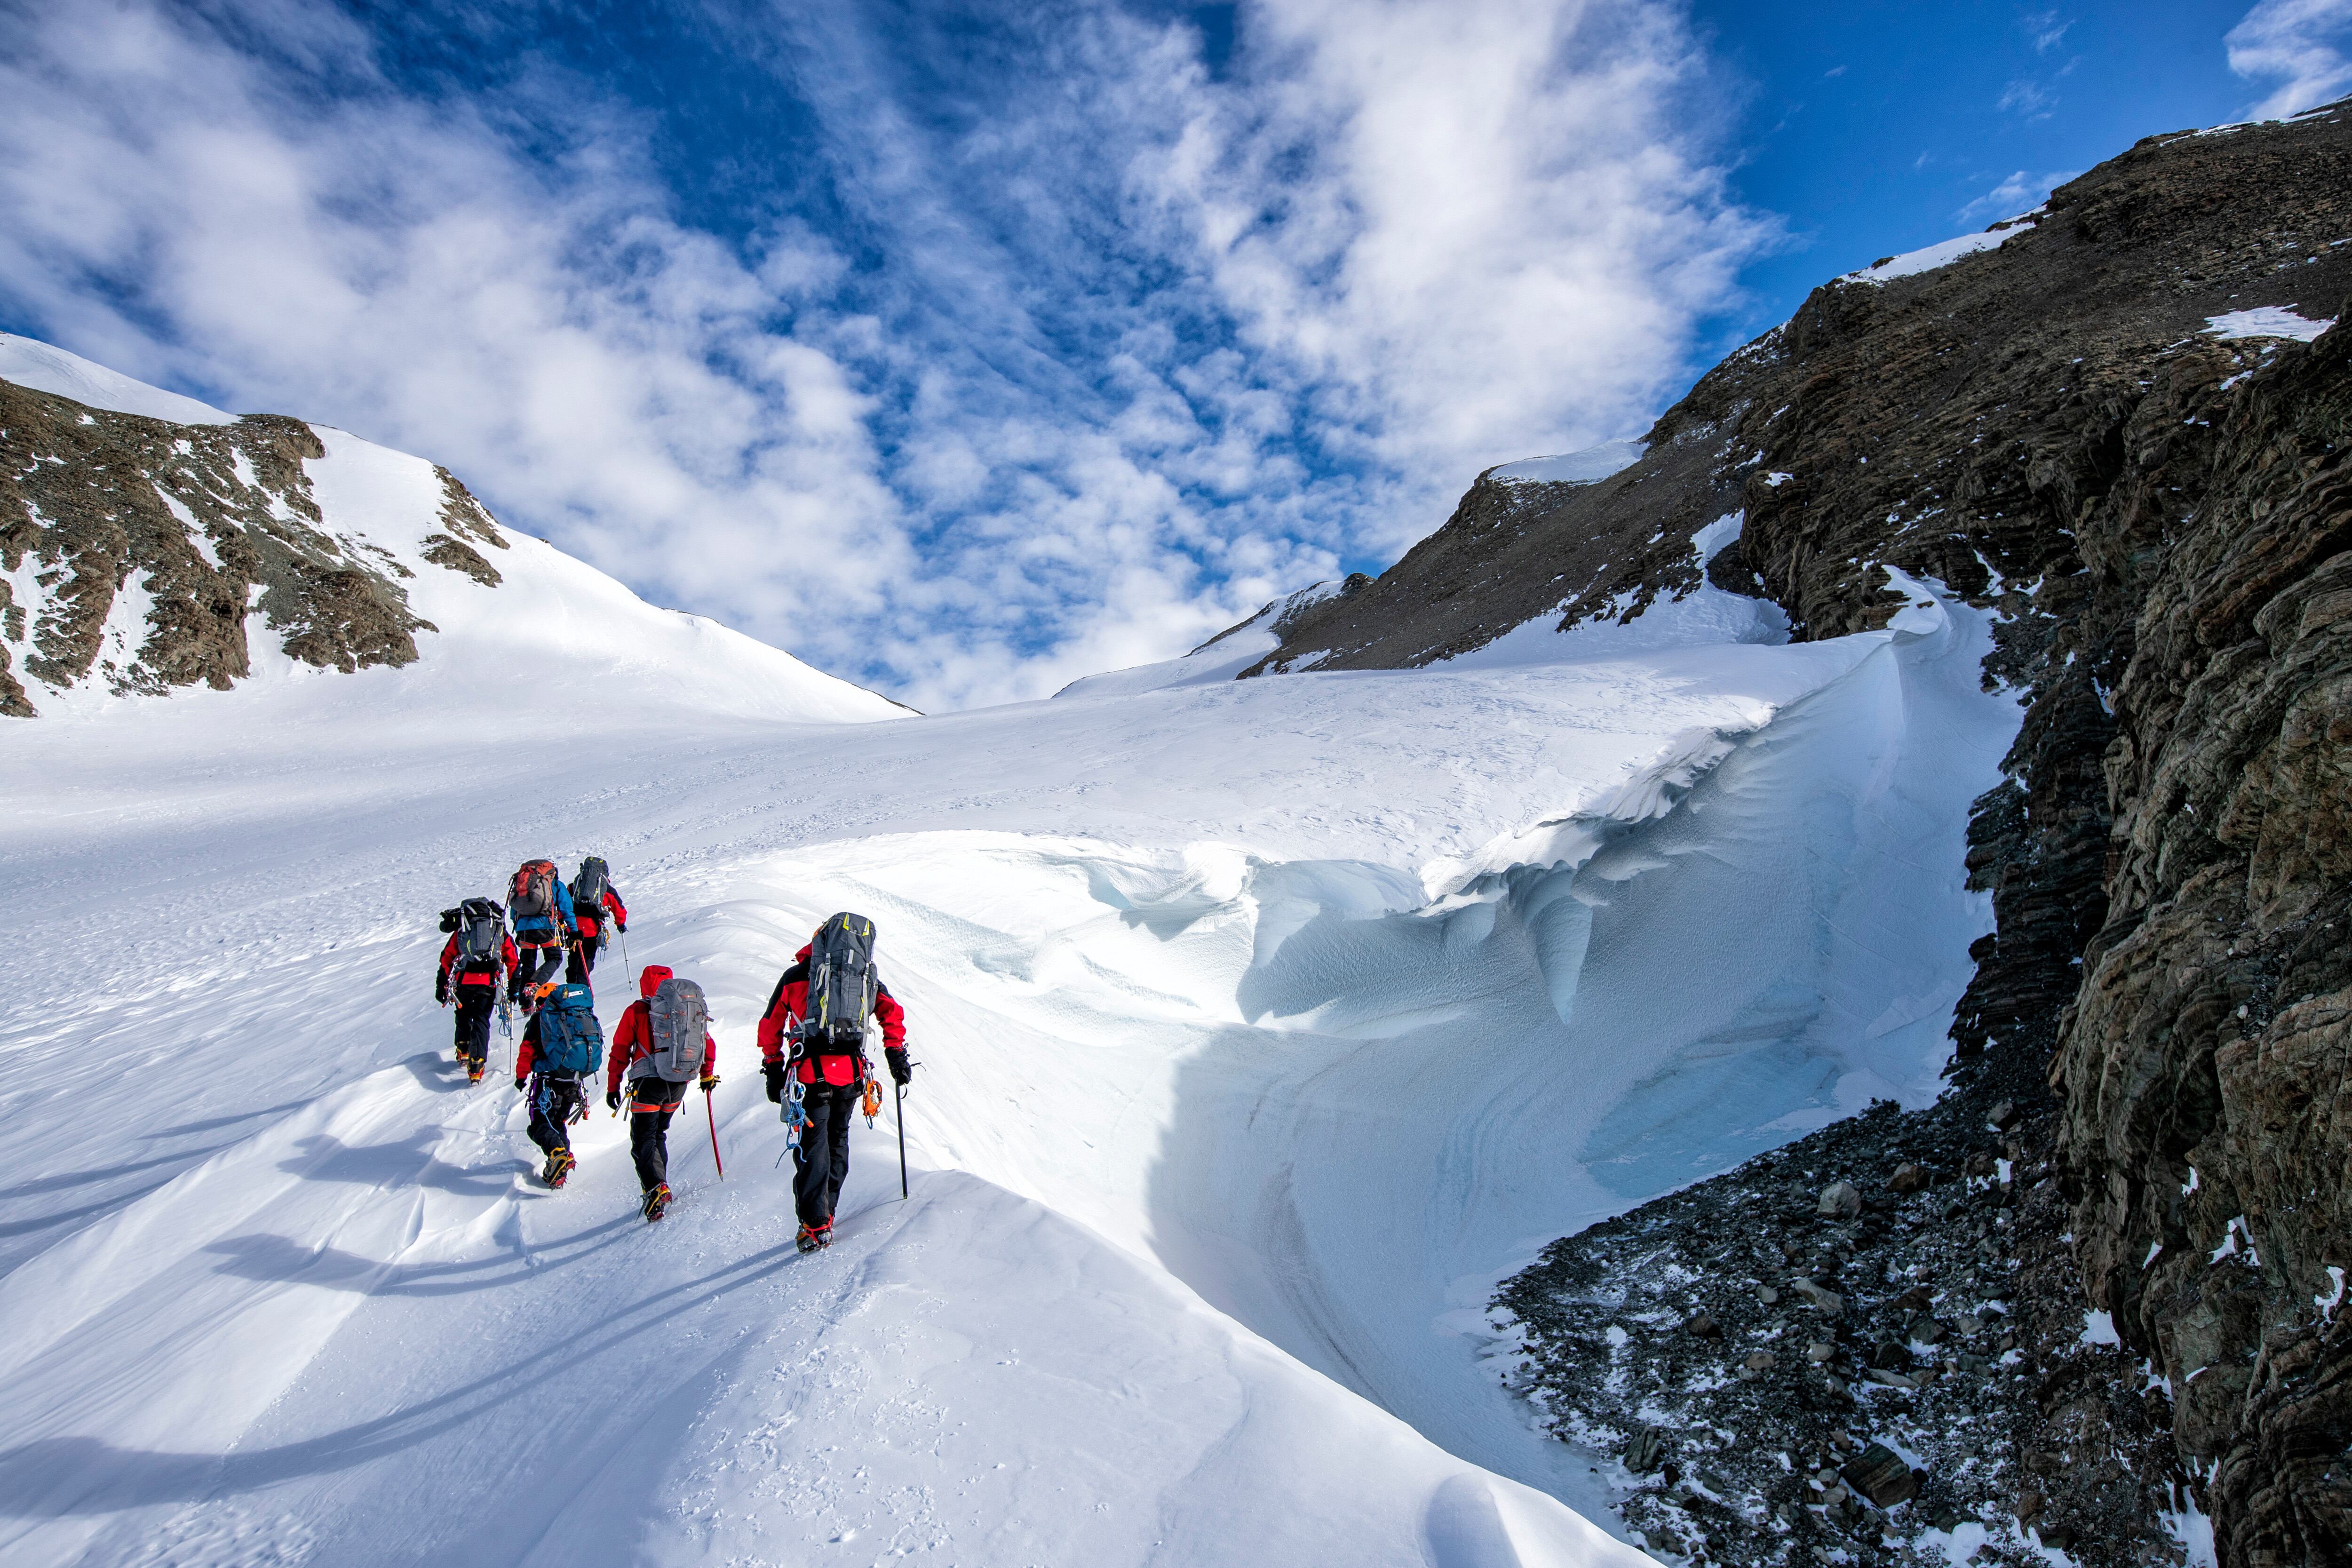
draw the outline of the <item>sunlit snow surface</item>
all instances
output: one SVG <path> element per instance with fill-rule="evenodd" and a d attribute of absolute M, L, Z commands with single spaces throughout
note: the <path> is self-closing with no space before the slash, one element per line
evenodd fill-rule
<path fill-rule="evenodd" d="M 1641 440 L 1620 440 L 1601 444 L 1568 454 L 1530 458 L 1491 468 L 1487 478 L 1498 481 L 1591 484 L 1608 478 L 1639 460 L 1646 448 Z"/>
<path fill-rule="evenodd" d="M 1978 688 L 1983 620 L 1922 588 L 1892 629 L 1829 642 L 1624 647 L 1479 667 L 1223 680 L 880 723 L 838 682 L 756 687 L 740 649 L 676 618 L 730 677 L 708 704 L 690 641 L 588 660 L 593 573 L 551 564 L 550 631 L 467 618 L 459 580 L 423 612 L 445 628 L 417 667 L 100 703 L 0 730 L 0 896 L 11 912 L 5 1113 L 14 1157 L 1 1194 L 0 1556 L 12 1563 L 1602 1563 L 1634 1556 L 1540 1491 L 1597 1509 L 1582 1458 L 1538 1438 L 1480 1360 L 1485 1295 L 1545 1241 L 1884 1096 L 1928 1100 L 1986 905 L 1961 887 L 1966 804 L 1994 782 L 2018 710 Z M 680 1206 L 657 1228 L 636 1221 L 623 1124 L 596 1110 L 567 1189 L 541 1191 L 512 1089 L 456 1081 L 430 989 L 435 910 L 499 886 L 520 857 L 605 855 L 634 910 L 628 954 L 699 977 L 718 1013 L 720 1184 L 697 1105 L 671 1133 Z M 922 1066 L 906 1113 L 915 1198 L 900 1204 L 889 1121 L 857 1135 L 839 1244 L 796 1258 L 779 1128 L 754 1070 L 753 1016 L 794 946 L 835 908 L 871 914 Z M 599 972 L 608 1027 L 632 994 L 617 947 Z"/>
<path fill-rule="evenodd" d="M 2013 238 L 2031 231 L 2035 226 L 2041 208 L 1980 232 L 1959 236 L 1844 275 L 1842 281 L 1878 284 L 1941 268 L 1967 256 L 2002 246 Z"/>
<path fill-rule="evenodd" d="M 69 398 L 93 407 L 106 408 L 182 424 L 222 425 L 234 423 L 237 417 L 192 398 L 144 384 L 41 342 L 0 331 L 0 379 Z"/>

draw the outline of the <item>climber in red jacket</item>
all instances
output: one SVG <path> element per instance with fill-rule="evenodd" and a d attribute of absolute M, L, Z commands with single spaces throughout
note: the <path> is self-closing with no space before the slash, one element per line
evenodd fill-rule
<path fill-rule="evenodd" d="M 861 1045 L 803 1039 L 809 1004 L 811 943 L 803 947 L 777 983 L 758 1029 L 768 1100 L 781 1103 L 788 1098 L 787 1075 L 800 1083 L 806 1122 L 796 1155 L 795 1204 L 802 1227 L 800 1244 L 803 1251 L 829 1244 L 834 1215 L 848 1167 L 848 1137 L 852 1116 L 860 1103 L 867 1066 Z M 886 1061 L 892 1078 L 902 1086 L 911 1081 L 904 1010 L 876 975 L 872 981 L 871 1016 L 881 1027 Z M 836 915 L 819 930 L 818 940 L 824 941 L 838 924 L 858 917 Z M 871 926 L 866 922 L 865 964 L 871 969 Z"/>
<path fill-rule="evenodd" d="M 462 929 L 450 936 L 440 955 L 436 984 L 436 1001 L 444 1005 L 456 1000 L 455 1046 L 457 1061 L 467 1069 L 469 1083 L 482 1079 L 488 1050 L 489 1021 L 502 984 L 509 982 L 519 962 L 518 949 L 501 923 L 494 938 L 502 951 L 496 958 L 465 959 L 462 950 L 467 935 Z"/>
<path fill-rule="evenodd" d="M 652 1010 L 656 994 L 675 973 L 667 965 L 646 965 L 640 973 L 641 999 L 630 1005 L 613 1035 L 608 1059 L 606 1104 L 617 1113 L 622 1108 L 625 1081 L 628 1088 L 631 1149 L 642 1188 L 641 1212 L 649 1222 L 659 1220 L 673 1198 L 667 1183 L 667 1130 L 683 1098 L 687 1080 L 669 1081 L 658 1068 Z M 707 1095 L 720 1082 L 715 1071 L 716 1045 L 705 1028 L 698 1083 Z M 700 992 L 695 989 L 696 1006 L 700 1006 Z"/>
<path fill-rule="evenodd" d="M 610 882 L 606 862 L 600 857 L 584 858 L 570 887 L 576 940 L 567 943 L 566 981 L 578 984 L 590 984 L 593 967 L 604 941 L 603 926 L 608 916 L 616 931 L 626 932 L 629 915 L 617 889 Z"/>

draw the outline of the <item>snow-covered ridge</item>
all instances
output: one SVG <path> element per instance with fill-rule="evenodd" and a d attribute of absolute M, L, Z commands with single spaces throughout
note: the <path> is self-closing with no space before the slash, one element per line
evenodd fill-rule
<path fill-rule="evenodd" d="M 0 379 L 66 397 L 90 407 L 188 425 L 231 425 L 239 417 L 187 396 L 154 387 L 38 341 L 0 331 Z"/>
<path fill-rule="evenodd" d="M 26 339 L 0 337 L 0 379 L 51 397 L 12 392 L 14 416 L 0 424 L 0 509 L 23 520 L 0 533 L 0 711 L 24 716 L 129 714 L 160 699 L 205 704 L 323 676 L 359 683 L 353 700 L 401 700 L 432 692 L 468 706 L 475 689 L 498 687 L 588 700 L 783 720 L 837 721 L 904 716 L 906 710 L 711 621 L 649 605 L 621 584 L 540 540 L 506 532 L 446 469 L 339 430 L 278 417 L 235 417 Z M 118 561 L 107 539 L 128 537 L 131 558 Z"/>
<path fill-rule="evenodd" d="M 1603 443 L 1564 455 L 1534 458 L 1496 467 L 1484 475 L 1488 479 L 1504 483 L 1592 484 L 1606 479 L 1639 461 L 1645 451 L 1645 444 L 1637 438 Z"/>
<path fill-rule="evenodd" d="M 1879 284 L 1939 268 L 1969 255 L 2000 247 L 2034 228 L 2043 209 L 2037 210 L 1996 223 L 1982 232 L 1957 237 L 1908 253 L 1888 258 L 1865 268 L 1843 275 L 1838 281 Z"/>
<path fill-rule="evenodd" d="M 1343 593 L 1343 583 L 1324 580 L 1269 602 L 1255 615 L 1175 659 L 1081 678 L 1055 693 L 1055 698 L 1124 694 L 1231 680 L 1280 646 L 1283 626 L 1302 610 Z"/>

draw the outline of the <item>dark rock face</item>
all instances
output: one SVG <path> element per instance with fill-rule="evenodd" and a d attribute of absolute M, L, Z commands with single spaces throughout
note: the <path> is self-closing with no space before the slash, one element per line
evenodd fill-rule
<path fill-rule="evenodd" d="M 2115 815 L 2110 917 L 2085 955 L 2089 969 L 2050 1076 L 2065 1095 L 2064 1152 L 2084 1180 L 2073 1215 L 2086 1287 L 2173 1380 L 2182 1459 L 2219 1467 L 2208 1489 L 2228 1562 L 2305 1561 L 2352 1550 L 2352 1334 L 2335 1321 L 2343 1270 L 2352 1268 L 2352 1121 L 2345 1117 L 2352 1036 L 2352 328 L 2288 354 L 2163 444 L 2179 495 L 2140 486 L 2115 531 L 2148 541 L 2127 665 L 2113 694 L 2117 734 L 2105 759 Z"/>
<path fill-rule="evenodd" d="M 399 582 L 408 570 L 366 540 L 336 534 L 321 517 L 302 463 L 325 452 L 308 425 L 275 416 L 249 416 L 230 426 L 185 426 L 89 407 L 61 397 L 0 381 L 0 569 L 17 580 L 0 584 L 0 714 L 31 718 L 37 711 L 22 676 L 59 689 L 94 679 L 118 694 L 153 693 L 198 683 L 222 690 L 249 674 L 248 616 L 257 612 L 290 658 L 345 671 L 415 660 L 415 631 L 433 629 L 412 614 Z M 508 548 L 488 515 L 446 469 L 442 531 L 428 540 L 426 559 L 494 586 L 499 576 L 472 544 Z"/>
<path fill-rule="evenodd" d="M 2336 317 L 2352 291 L 2352 111 L 2343 105 L 2286 123 L 2147 141 L 2059 191 L 2032 230 L 1929 274 L 1818 289 L 1795 319 L 1713 371 L 1653 432 L 1650 456 L 1604 484 L 1503 503 L 1475 489 L 1447 527 L 1366 590 L 1304 615 L 1266 668 L 1420 663 L 1526 621 L 1525 604 L 1480 584 L 1561 582 L 1564 623 L 1601 599 L 1685 592 L 1689 572 L 1621 578 L 1640 541 L 1675 551 L 1732 499 L 1746 530 L 1706 570 L 1715 587 L 1771 596 L 1804 638 L 1880 626 L 1896 602 L 1881 566 L 1937 580 L 2000 616 L 1985 677 L 2028 703 L 2004 784 L 1976 803 L 1968 870 L 1998 918 L 1954 1021 L 1953 1090 L 1932 1110 L 1889 1118 L 1872 1148 L 1930 1167 L 1942 1117 L 1997 1140 L 2019 1176 L 1995 1259 L 2008 1274 L 2017 1346 L 2032 1374 L 1973 1384 L 1946 1339 L 1831 1340 L 1852 1392 L 1927 1353 L 1952 1373 L 1916 1393 L 2007 1434 L 1953 1469 L 1930 1421 L 1911 1438 L 1832 1421 L 1764 1319 L 1701 1289 L 1673 1310 L 1716 1315 L 1732 1349 L 1777 1352 L 1751 1379 L 1690 1373 L 1715 1344 L 1677 1334 L 1658 1374 L 1681 1423 L 1780 1446 L 1888 1436 L 1937 1459 L 1914 1501 L 1781 1517 L 1771 1476 L 1716 1458 L 1748 1531 L 1671 1531 L 1679 1550 L 1725 1562 L 1781 1561 L 1817 1520 L 1854 1561 L 1889 1561 L 1916 1549 L 1919 1510 L 1948 1506 L 1987 1526 L 1992 1556 L 2027 1561 L 2027 1532 L 2093 1566 L 2171 1561 L 2161 1516 L 2201 1509 L 2227 1566 L 2352 1561 L 2352 325 L 2317 339 L 2219 339 L 2205 318 L 2268 305 Z M 1527 1386 L 1547 1409 L 1616 1433 L 1627 1418 L 1591 1381 L 1590 1309 L 1678 1259 L 1695 1279 L 1752 1273 L 1835 1217 L 1780 1193 L 1780 1168 L 1761 1162 L 1560 1244 L 1502 1295 L 1528 1337 Z M 1976 1221 L 1936 1207 L 1934 1185 L 1899 1200 L 1908 1258 L 1941 1318 Z M 1857 1247 L 1837 1271 L 1783 1279 L 1780 1302 L 1835 1294 L 1861 1320 L 1888 1310 Z M 1838 1167 L 1834 1127 L 1783 1154 L 1889 1198 L 1888 1177 Z M 1745 1225 L 1762 1261 L 1717 1257 L 1731 1225 Z M 2085 1310 L 2107 1312 L 2119 1344 L 2085 1338 Z M 1792 1376 L 1782 1407 L 1746 1406 Z"/>
<path fill-rule="evenodd" d="M 1690 535 L 1734 509 L 1747 512 L 1742 540 L 1709 563 L 1717 587 L 1769 595 L 1788 611 L 1800 637 L 1828 637 L 1882 625 L 1900 604 L 1878 567 L 1890 564 L 2019 616 L 2008 680 L 2028 679 L 2049 628 L 2081 613 L 2092 582 L 2076 537 L 2087 510 L 2118 483 L 2130 437 L 2152 437 L 2151 406 L 2258 363 L 2263 344 L 2223 345 L 2202 336 L 2208 316 L 2274 304 L 2325 317 L 2352 289 L 2352 114 L 2341 107 L 2298 121 L 2217 134 L 2150 138 L 2053 194 L 2047 212 L 1999 246 L 1934 270 L 1878 283 L 1838 279 L 1817 289 L 1790 321 L 1726 359 L 1653 426 L 1642 461 L 1595 485 L 1511 485 L 1481 476 L 1449 521 L 1361 593 L 1301 615 L 1260 670 L 1283 670 L 1317 653 L 1316 668 L 1404 668 L 1478 647 L 1537 616 L 1622 616 L 1696 586 Z"/>

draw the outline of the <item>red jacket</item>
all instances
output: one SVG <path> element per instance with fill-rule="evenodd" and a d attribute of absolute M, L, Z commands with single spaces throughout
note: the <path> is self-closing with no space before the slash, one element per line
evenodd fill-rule
<path fill-rule="evenodd" d="M 673 969 L 661 965 L 646 965 L 640 976 L 641 999 L 630 1005 L 612 1036 L 607 1061 L 607 1093 L 619 1093 L 627 1067 L 651 1057 L 655 1043 L 650 1020 L 650 1000 L 662 983 L 673 977 Z M 716 1042 L 706 1032 L 706 1047 L 701 1068 L 702 1076 L 710 1076 L 715 1070 Z"/>
<path fill-rule="evenodd" d="M 809 945 L 804 944 L 780 979 L 757 1031 L 764 1064 L 786 1060 L 793 1047 L 787 1033 L 803 1016 L 807 1004 Z M 853 1056 L 827 1054 L 801 1059 L 794 1071 L 803 1084 L 817 1083 L 820 1063 L 824 1081 L 836 1086 L 859 1082 L 863 1058 Z M 886 1051 L 905 1049 L 905 1012 L 877 978 L 874 1016 L 881 1026 Z"/>
<path fill-rule="evenodd" d="M 627 911 L 616 890 L 607 882 L 599 900 L 602 911 L 610 911 L 619 931 L 626 931 Z M 598 907 L 583 909 L 574 908 L 575 927 L 583 940 L 593 940 L 599 933 L 602 917 Z"/>
<path fill-rule="evenodd" d="M 483 968 L 471 964 L 458 965 L 460 936 L 453 933 L 445 945 L 439 960 L 439 973 L 444 984 L 451 983 L 453 967 L 458 968 L 454 984 L 498 987 L 503 975 L 509 978 L 519 961 L 519 953 L 510 937 L 503 939 L 502 963 Z"/>

